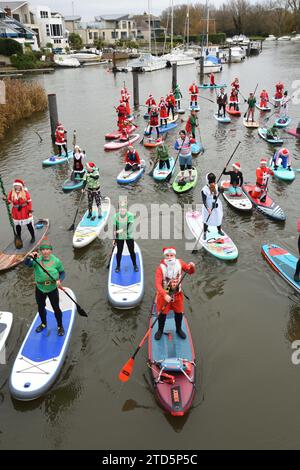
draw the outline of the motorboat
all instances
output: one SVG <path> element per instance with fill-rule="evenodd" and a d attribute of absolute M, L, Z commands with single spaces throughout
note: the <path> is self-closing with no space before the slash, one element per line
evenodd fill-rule
<path fill-rule="evenodd" d="M 291 37 L 286 35 L 287 36 L 282 36 L 277 38 L 277 41 L 290 41 L 291 39 Z"/>
<path fill-rule="evenodd" d="M 242 47 L 238 46 L 233 46 L 235 47 L 231 47 L 231 62 L 235 62 L 236 63 L 240 62 L 244 60 L 246 56 L 245 50 Z"/>
<path fill-rule="evenodd" d="M 163 57 L 156 57 L 149 53 L 142 53 L 138 58 L 133 60 L 129 62 L 127 67 L 123 70 L 130 71 L 149 72 L 162 69 L 166 67 L 167 62 L 166 61 Z"/>
<path fill-rule="evenodd" d="M 184 51 L 173 49 L 171 53 L 161 56 L 161 60 L 162 59 L 166 61 L 166 65 L 170 67 L 171 66 L 176 62 L 177 66 L 188 65 L 195 64 L 195 59 L 187 54 L 186 55 Z"/>
<path fill-rule="evenodd" d="M 81 64 L 80 64 L 79 60 L 69 55 L 54 55 L 54 63 L 59 66 L 62 67 L 71 68 L 75 68 L 80 67 Z"/>
<path fill-rule="evenodd" d="M 71 54 L 70 55 L 69 53 L 70 57 L 77 59 L 80 63 L 91 62 L 100 62 L 101 60 L 102 53 L 97 53 L 89 52 L 89 50 L 83 50 L 81 51 L 75 52 Z"/>
<path fill-rule="evenodd" d="M 269 41 L 267 42 L 272 41 L 276 41 L 276 37 L 275 36 L 271 34 L 272 35 L 269 35 L 266 39 L 265 37 L 265 41 Z"/>
<path fill-rule="evenodd" d="M 291 41 L 300 41 L 300 34 L 296 34 L 295 36 L 291 37 Z"/>
<path fill-rule="evenodd" d="M 219 59 L 216 57 L 208 55 L 204 60 L 204 74 L 210 74 L 211 72 L 216 73 L 221 72 L 222 70 L 222 65 L 220 59 Z M 197 67 L 199 68 L 200 71 L 200 61 Z"/>

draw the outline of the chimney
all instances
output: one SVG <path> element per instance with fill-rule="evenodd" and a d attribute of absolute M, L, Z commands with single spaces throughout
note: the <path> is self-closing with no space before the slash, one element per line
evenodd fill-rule
<path fill-rule="evenodd" d="M 12 10 L 8 7 L 7 7 L 5 8 L 4 9 L 4 10 L 6 14 L 6 16 L 12 17 L 10 16 L 12 16 L 11 11 Z"/>

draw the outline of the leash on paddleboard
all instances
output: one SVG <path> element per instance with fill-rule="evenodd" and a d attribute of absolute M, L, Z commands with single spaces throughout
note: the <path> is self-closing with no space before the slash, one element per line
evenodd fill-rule
<path fill-rule="evenodd" d="M 13 230 L 15 247 L 18 249 L 20 249 L 23 247 L 23 243 L 21 237 L 17 235 L 14 222 L 13 221 L 9 205 L 7 201 L 7 195 L 4 186 L 2 178 L 0 173 L 0 184 L 3 195 L 3 199 L 4 199 L 7 210 L 9 221 L 11 226 Z"/>
<path fill-rule="evenodd" d="M 157 315 L 151 326 L 149 328 L 131 357 L 130 358 L 124 365 L 119 373 L 119 380 L 123 382 L 127 382 L 129 379 L 133 371 L 134 361 L 136 356 L 150 334 L 155 324 L 157 323 L 159 315 Z M 176 290 L 178 289 L 187 274 L 187 272 L 185 272 L 182 276 L 177 286 Z M 163 313 L 166 308 L 168 304 L 167 302 L 160 313 Z M 154 300 L 151 308 L 150 317 L 151 317 L 154 302 Z"/>
<path fill-rule="evenodd" d="M 238 143 L 235 148 L 233 152 L 227 162 L 225 166 L 225 170 L 236 152 L 238 148 L 241 143 L 241 141 L 238 141 Z M 193 250 L 192 249 L 192 254 L 198 253 L 196 252 L 198 251 L 196 248 L 199 242 L 201 237 L 204 230 L 204 228 L 203 228 L 197 240 Z M 214 208 L 215 207 L 213 207 L 205 222 L 206 225 L 211 215 Z M 217 185 L 223 174 L 223 170 L 216 182 Z M 221 192 L 219 191 L 216 199 L 215 202 L 217 201 L 219 197 Z"/>
<path fill-rule="evenodd" d="M 77 308 L 77 313 L 81 316 L 88 317 L 88 315 L 85 311 L 68 293 L 61 285 L 60 289 L 70 298 L 70 300 L 74 302 Z M 34 256 L 29 256 L 51 279 L 56 282 L 56 281 L 52 275 L 38 262 Z"/>

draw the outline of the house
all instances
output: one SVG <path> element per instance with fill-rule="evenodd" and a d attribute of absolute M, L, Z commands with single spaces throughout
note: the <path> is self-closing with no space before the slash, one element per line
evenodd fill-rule
<path fill-rule="evenodd" d="M 68 39 L 68 34 L 66 30 L 63 16 L 58 12 L 51 12 L 51 9 L 47 6 L 41 6 L 43 5 L 36 6 L 31 5 L 30 10 L 33 14 L 34 19 L 34 23 L 38 26 L 39 32 L 39 41 L 41 47 L 46 47 L 46 44 L 50 43 L 56 48 L 60 48 L 64 49 L 69 46 Z"/>
<path fill-rule="evenodd" d="M 136 15 L 133 17 L 135 21 L 137 29 L 137 39 L 142 41 L 149 42 L 149 16 L 146 12 L 142 15 Z M 165 36 L 166 28 L 162 27 L 160 18 L 151 14 L 150 17 L 151 37 L 153 40 L 157 38 Z"/>
<path fill-rule="evenodd" d="M 95 22 L 99 24 L 99 29 L 101 33 L 101 39 L 109 43 L 113 43 L 119 40 L 136 40 L 137 36 L 137 32 L 136 25 L 135 21 L 131 15 L 125 14 L 117 14 L 113 15 L 103 15 L 95 17 Z"/>
<path fill-rule="evenodd" d="M 81 16 L 75 15 L 71 15 L 73 16 L 65 16 L 64 19 L 66 30 L 70 33 L 77 33 L 77 28 L 78 30 L 81 20 Z"/>
<path fill-rule="evenodd" d="M 19 15 L 12 16 L 12 10 L 6 6 L 4 10 L 1 6 L 0 9 L 0 38 L 9 38 L 15 40 L 24 46 L 29 45 L 31 46 L 32 50 L 38 50 L 37 34 L 35 31 L 24 24 L 16 18 L 22 19 Z M 12 3 L 23 3 L 21 2 L 9 2 Z"/>

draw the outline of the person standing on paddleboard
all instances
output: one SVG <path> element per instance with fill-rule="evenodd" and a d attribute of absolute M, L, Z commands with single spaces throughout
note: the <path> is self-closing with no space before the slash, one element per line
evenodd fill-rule
<path fill-rule="evenodd" d="M 126 111 L 127 117 L 130 117 L 131 113 L 130 104 L 130 95 L 126 86 L 123 86 L 125 87 L 121 89 L 121 102 L 124 102 L 125 104 Z"/>
<path fill-rule="evenodd" d="M 41 322 L 41 324 L 34 330 L 38 333 L 42 332 L 47 326 L 46 298 L 48 297 L 54 312 L 56 318 L 58 331 L 58 336 L 64 336 L 64 330 L 62 322 L 62 312 L 59 306 L 59 295 L 58 288 L 61 288 L 61 282 L 65 277 L 65 271 L 62 263 L 59 258 L 52 254 L 53 247 L 47 238 L 44 238 L 39 247 L 41 253 L 39 256 L 36 251 L 29 254 L 24 261 L 25 266 L 34 268 L 34 273 L 36 285 L 35 295 Z M 52 280 L 41 268 L 38 264 L 33 261 L 34 257 L 55 280 Z"/>
<path fill-rule="evenodd" d="M 198 126 L 197 119 L 197 115 L 195 110 L 192 110 L 186 124 L 185 128 L 186 132 L 188 135 L 192 134 L 193 139 L 196 139 L 195 131 Z"/>
<path fill-rule="evenodd" d="M 242 194 L 242 189 L 241 189 L 243 182 L 243 176 L 241 170 L 240 172 L 241 167 L 239 162 L 237 162 L 232 165 L 233 170 L 229 171 L 226 171 L 226 166 L 224 169 L 222 174 L 231 176 L 230 177 L 230 185 L 228 189 L 230 195 L 233 196 L 241 196 Z"/>
<path fill-rule="evenodd" d="M 166 102 L 168 107 L 168 117 L 171 109 L 172 114 L 172 118 L 174 121 L 174 117 L 175 115 L 174 110 L 176 105 L 176 101 L 172 91 L 170 91 L 166 98 Z"/>
<path fill-rule="evenodd" d="M 288 103 L 291 99 L 292 98 L 288 96 L 288 92 L 287 90 L 284 92 L 284 96 L 282 102 L 281 107 L 280 122 L 281 122 L 285 123 L 288 118 Z"/>
<path fill-rule="evenodd" d="M 156 129 L 157 137 L 158 140 L 160 135 L 159 130 L 159 111 L 157 106 L 156 105 L 152 105 L 151 108 L 149 116 L 150 116 L 149 125 L 149 137 L 151 137 L 152 129 L 153 128 L 155 128 Z"/>
<path fill-rule="evenodd" d="M 181 108 L 181 103 L 180 101 L 183 96 L 180 89 L 179 85 L 177 84 L 174 91 L 174 97 L 176 101 L 176 108 L 177 110 Z"/>
<path fill-rule="evenodd" d="M 85 171 L 84 167 L 83 162 L 85 158 L 85 152 L 81 150 L 79 146 L 75 145 L 73 153 L 73 171 L 74 179 L 83 177 Z"/>
<path fill-rule="evenodd" d="M 88 162 L 86 165 L 86 171 L 83 178 L 83 186 L 82 193 L 87 189 L 88 204 L 88 213 L 87 218 L 91 218 L 91 220 L 95 220 L 95 216 L 92 216 L 92 212 L 93 202 L 94 198 L 98 209 L 98 218 L 102 218 L 101 201 L 100 178 L 99 170 L 93 162 Z"/>
<path fill-rule="evenodd" d="M 213 72 L 211 72 L 209 77 L 210 81 L 210 86 L 215 86 L 215 76 Z"/>
<path fill-rule="evenodd" d="M 127 245 L 133 265 L 134 271 L 138 273 L 139 269 L 136 263 L 136 254 L 134 250 L 133 227 L 134 229 L 134 215 L 127 211 L 127 207 L 124 203 L 119 206 L 119 211 L 114 217 L 114 236 L 115 240 L 114 242 L 117 246 L 117 253 L 116 257 L 117 265 L 115 269 L 115 273 L 119 273 L 121 269 L 121 264 L 122 254 L 124 246 L 125 240 Z"/>
<path fill-rule="evenodd" d="M 220 236 L 224 236 L 224 233 L 221 228 L 222 225 L 223 213 L 222 203 L 218 196 L 219 196 L 218 186 L 216 183 L 216 177 L 214 173 L 210 173 L 206 175 L 206 185 L 202 188 L 201 193 L 203 204 L 202 212 L 203 228 L 203 238 L 205 241 L 208 229 L 208 225 L 217 226 L 218 232 Z"/>
<path fill-rule="evenodd" d="M 299 259 L 297 263 L 295 272 L 294 277 L 294 281 L 299 282 L 300 282 L 300 218 L 298 219 L 297 230 L 299 234 L 298 239 L 298 245 Z"/>
<path fill-rule="evenodd" d="M 232 89 L 229 99 L 229 109 L 231 109 L 233 107 L 234 110 L 239 111 L 238 100 L 238 91 L 236 89 Z"/>
<path fill-rule="evenodd" d="M 227 94 L 224 89 L 225 88 L 221 88 L 219 92 L 217 94 L 218 114 L 218 117 L 221 117 L 221 112 L 223 109 L 223 116 L 225 119 L 226 115 L 226 106 L 228 101 Z"/>
<path fill-rule="evenodd" d="M 125 170 L 128 171 L 135 171 L 139 170 L 141 166 L 141 162 L 140 157 L 136 149 L 134 149 L 133 145 L 129 145 L 127 151 L 125 155 Z"/>
<path fill-rule="evenodd" d="M 190 106 L 193 107 L 198 107 L 198 102 L 197 104 L 198 98 L 199 90 L 198 86 L 197 86 L 195 81 L 194 80 L 192 84 L 189 88 L 190 98 Z"/>
<path fill-rule="evenodd" d="M 164 141 L 162 140 L 157 148 L 156 153 L 157 157 L 159 160 L 159 169 L 162 169 L 166 164 L 167 169 L 170 169 L 169 152 L 168 148 Z"/>
<path fill-rule="evenodd" d="M 260 107 L 265 108 L 268 106 L 269 96 L 266 90 L 264 88 L 260 94 Z"/>
<path fill-rule="evenodd" d="M 189 172 L 189 181 L 193 181 L 194 179 L 192 175 L 192 161 L 191 144 L 195 142 L 195 139 L 191 139 L 187 136 L 185 131 L 183 130 L 179 132 L 179 137 L 176 141 L 174 146 L 175 150 L 180 150 L 179 157 L 179 162 L 181 173 L 180 178 L 177 184 L 184 184 L 185 180 L 184 173 L 187 168 Z"/>
<path fill-rule="evenodd" d="M 121 100 L 119 105 L 116 109 L 115 107 L 118 117 L 118 121 L 117 126 L 118 124 L 118 130 L 122 132 L 125 129 L 126 125 L 125 123 L 127 115 L 126 108 L 126 103 Z"/>
<path fill-rule="evenodd" d="M 253 93 L 251 92 L 247 101 L 248 105 L 248 109 L 246 118 L 246 122 L 248 122 L 250 118 L 250 116 L 253 123 L 254 121 L 254 114 L 256 102 L 256 99 Z"/>
<path fill-rule="evenodd" d="M 24 181 L 20 179 L 16 179 L 13 184 L 13 188 L 8 194 L 7 198 L 7 203 L 12 205 L 12 213 L 11 213 L 14 224 L 15 224 L 17 236 L 21 239 L 22 226 L 26 225 L 31 236 L 30 244 L 35 242 L 35 234 L 33 225 L 32 206 L 31 196 L 25 187 Z M 23 244 L 21 243 L 17 248 L 22 248 Z M 4 196 L 2 200 L 6 200 Z"/>
<path fill-rule="evenodd" d="M 152 94 L 149 94 L 149 96 L 145 103 L 146 106 L 148 106 L 148 114 L 150 114 L 151 107 L 154 105 L 156 106 L 156 102 Z"/>
<path fill-rule="evenodd" d="M 259 201 L 263 203 L 267 200 L 266 199 L 268 188 L 268 184 L 270 177 L 270 176 L 274 176 L 274 172 L 268 167 L 267 166 L 267 161 L 264 157 L 260 161 L 260 165 L 261 166 L 256 169 L 256 185 L 253 191 L 249 192 L 252 198 L 261 200 Z"/>
<path fill-rule="evenodd" d="M 167 126 L 168 112 L 168 106 L 164 98 L 165 97 L 161 97 L 160 101 L 158 106 L 160 114 L 160 124 L 161 128 L 163 125 L 163 120 L 165 123 L 164 125 Z"/>
<path fill-rule="evenodd" d="M 57 125 L 55 135 L 55 144 L 57 145 L 58 149 L 58 155 L 61 156 L 62 156 L 62 148 L 63 148 L 67 157 L 68 153 L 67 146 L 67 141 L 66 136 L 67 132 L 64 128 L 62 124 L 59 122 Z"/>
<path fill-rule="evenodd" d="M 238 93 L 239 91 L 240 84 L 239 82 L 239 78 L 238 80 L 237 76 L 231 84 L 232 89 L 235 89 Z"/>
<path fill-rule="evenodd" d="M 284 84 L 280 81 L 275 85 L 276 90 L 275 93 L 274 98 L 278 100 L 282 99 L 283 97 Z"/>
<path fill-rule="evenodd" d="M 192 262 L 188 264 L 181 259 L 176 259 L 176 251 L 175 247 L 171 246 L 163 248 L 164 259 L 160 263 L 156 270 L 155 277 L 155 285 L 157 294 L 156 299 L 156 308 L 158 315 L 158 329 L 155 335 L 155 340 L 160 340 L 162 336 L 167 315 L 170 310 L 174 311 L 175 318 L 176 332 L 183 340 L 187 336 L 181 328 L 184 311 L 184 300 L 182 288 L 180 282 L 182 278 L 182 272 L 186 272 L 191 275 L 195 272 L 195 264 Z"/>

